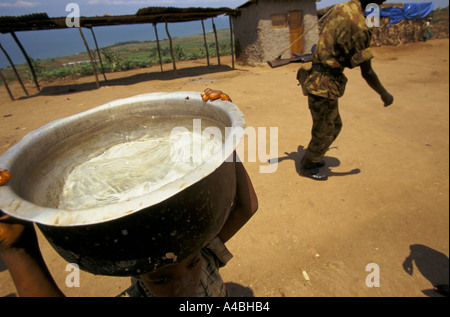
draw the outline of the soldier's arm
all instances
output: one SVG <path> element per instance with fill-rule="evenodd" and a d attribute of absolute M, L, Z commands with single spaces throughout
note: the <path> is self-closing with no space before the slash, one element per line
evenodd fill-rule
<path fill-rule="evenodd" d="M 361 74 L 370 87 L 374 90 L 380 95 L 385 107 L 386 107 L 392 104 L 394 99 L 392 95 L 387 91 L 381 83 L 377 75 L 373 69 L 371 64 L 371 60 L 368 60 L 360 64 Z"/>

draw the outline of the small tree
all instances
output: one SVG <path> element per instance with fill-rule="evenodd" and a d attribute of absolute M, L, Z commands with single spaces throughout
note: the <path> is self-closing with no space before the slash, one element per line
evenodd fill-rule
<path fill-rule="evenodd" d="M 123 69 L 123 58 L 118 54 L 111 49 L 109 48 L 103 48 L 102 47 L 101 52 L 104 56 L 106 60 L 112 67 L 111 67 L 113 71 L 119 71 Z"/>
<path fill-rule="evenodd" d="M 184 48 L 181 44 L 178 44 L 174 46 L 174 56 L 176 60 L 185 60 L 187 56 L 187 55 Z"/>

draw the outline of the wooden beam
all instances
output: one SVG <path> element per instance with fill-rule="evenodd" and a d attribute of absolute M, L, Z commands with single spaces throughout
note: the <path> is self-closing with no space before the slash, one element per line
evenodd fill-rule
<path fill-rule="evenodd" d="M 4 84 L 9 96 L 13 102 L 15 100 L 11 92 L 4 76 L 0 70 L 0 78 L 4 83 Z"/>
<path fill-rule="evenodd" d="M 234 34 L 233 27 L 232 18 L 230 14 L 229 18 L 230 32 L 230 45 L 231 49 L 232 63 L 232 69 L 235 69 L 234 49 L 234 45 L 233 34 Z"/>
<path fill-rule="evenodd" d="M 165 26 L 167 35 L 168 35 L 170 46 L 170 52 L 173 64 L 173 70 L 176 70 L 176 65 L 173 50 L 172 38 L 171 37 L 168 28 L 168 24 L 166 20 L 165 22 Z"/>
<path fill-rule="evenodd" d="M 218 65 L 221 65 L 219 49 L 219 45 L 218 40 L 216 27 L 214 21 L 213 17 L 212 19 L 211 17 L 212 21 L 212 24 L 214 32 L 215 37 L 216 49 L 217 51 Z"/>
<path fill-rule="evenodd" d="M 81 27 L 78 27 L 79 31 L 86 48 L 88 54 L 90 59 L 90 63 L 94 73 L 96 80 L 97 90 L 100 86 L 96 69 L 95 68 L 94 62 L 88 45 L 82 32 Z"/>
<path fill-rule="evenodd" d="M 31 71 L 34 82 L 38 91 L 40 91 L 40 87 L 36 76 L 35 71 L 30 59 L 21 43 L 14 32 L 15 31 L 11 31 L 10 33 L 24 56 Z"/>
<path fill-rule="evenodd" d="M 22 88 L 27 96 L 29 96 L 29 95 L 22 81 L 16 68 L 9 55 L 6 51 L 2 46 L 0 43 L 0 48 L 3 52 L 5 56 L 8 60 L 19 82 L 22 87 Z"/>
<path fill-rule="evenodd" d="M 97 53 L 99 57 L 99 61 L 101 66 L 102 71 L 105 82 L 107 82 L 107 78 L 106 77 L 105 72 L 102 61 L 101 54 L 99 50 L 99 48 L 97 42 L 96 37 L 94 33 L 93 28 L 92 26 L 87 27 L 90 29 L 93 37 L 96 48 Z"/>
<path fill-rule="evenodd" d="M 159 61 L 160 66 L 161 70 L 162 73 L 163 71 L 163 65 L 161 55 L 159 39 L 157 29 L 157 24 L 155 23 L 153 23 L 155 33 L 157 42 L 157 46 Z"/>
<path fill-rule="evenodd" d="M 236 15 L 240 9 L 220 8 L 191 8 L 181 9 L 183 12 L 178 8 L 169 7 L 156 9 L 154 7 L 146 12 L 140 8 L 140 13 L 129 15 L 105 16 L 84 16 L 80 21 L 81 27 L 85 27 L 89 25 L 95 27 L 100 26 L 123 25 L 143 24 L 160 23 L 166 21 L 169 23 L 176 22 L 180 22 L 197 21 L 203 19 L 208 19 L 212 17 L 216 17 L 223 14 Z M 43 14 L 39 14 L 38 19 L 27 17 L 13 17 L 13 19 L 6 17 L 0 18 L 0 33 L 7 33 L 11 30 L 18 32 L 23 31 L 59 29 L 67 29 L 66 21 L 66 17 L 58 17 L 50 18 Z"/>
<path fill-rule="evenodd" d="M 204 43 L 206 52 L 207 60 L 207 65 L 210 66 L 210 64 L 208 48 L 206 37 L 206 35 L 203 19 L 201 21 L 203 31 Z"/>

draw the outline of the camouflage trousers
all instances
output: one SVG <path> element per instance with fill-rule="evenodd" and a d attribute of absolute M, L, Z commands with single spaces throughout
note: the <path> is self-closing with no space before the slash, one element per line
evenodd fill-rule
<path fill-rule="evenodd" d="M 312 137 L 305 154 L 302 159 L 300 166 L 303 168 L 312 168 L 321 161 L 331 145 L 339 134 L 342 128 L 342 121 L 339 113 L 338 104 L 338 100 L 330 99 L 310 94 L 308 94 L 308 99 L 309 107 L 312 116 L 313 124 L 311 133 Z"/>

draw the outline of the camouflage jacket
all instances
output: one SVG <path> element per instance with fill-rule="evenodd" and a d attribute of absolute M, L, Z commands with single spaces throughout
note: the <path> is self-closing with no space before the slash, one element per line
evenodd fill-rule
<path fill-rule="evenodd" d="M 370 59 L 374 56 L 370 46 L 372 34 L 372 30 L 367 27 L 365 18 L 361 4 L 359 0 L 352 0 L 347 2 L 336 5 L 325 20 L 323 26 L 316 49 L 313 55 L 313 63 L 312 70 L 305 84 L 306 90 L 312 94 L 331 99 L 337 99 L 344 94 L 347 79 L 343 73 L 344 68 L 353 68 Z"/>

